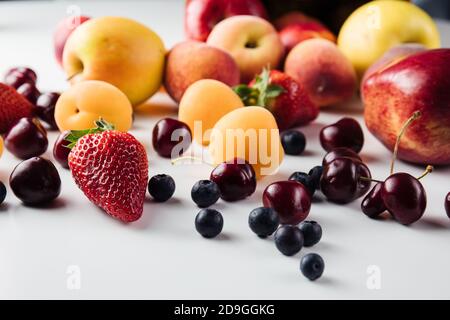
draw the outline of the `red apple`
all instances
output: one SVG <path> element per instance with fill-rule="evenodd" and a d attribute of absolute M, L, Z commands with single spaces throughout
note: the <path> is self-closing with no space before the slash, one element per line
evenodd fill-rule
<path fill-rule="evenodd" d="M 54 46 L 54 51 L 57 62 L 62 66 L 62 59 L 64 47 L 67 40 L 71 33 L 80 25 L 86 21 L 90 19 L 90 17 L 84 16 L 72 16 L 65 18 L 59 22 L 55 30 L 53 38 Z"/>
<path fill-rule="evenodd" d="M 410 55 L 416 53 L 426 50 L 426 47 L 420 44 L 413 43 L 403 44 L 394 47 L 389 50 L 380 58 L 366 70 L 361 81 L 361 86 L 369 76 L 375 72 L 379 71 L 391 65 L 396 63 Z M 362 86 L 361 89 L 362 92 Z"/>
<path fill-rule="evenodd" d="M 188 39 L 202 41 L 206 41 L 207 38 L 214 26 L 222 20 L 235 15 L 252 15 L 267 19 L 267 14 L 265 9 L 260 0 L 188 0 L 186 4 L 184 25 L 185 27 L 185 34 Z"/>
<path fill-rule="evenodd" d="M 280 38 L 287 54 L 294 46 L 303 41 L 308 39 L 315 38 L 321 38 L 336 42 L 336 38 L 334 34 L 330 31 L 322 24 L 318 22 L 312 21 L 305 22 L 299 22 L 294 24 L 290 24 L 280 30 L 279 33 Z"/>
<path fill-rule="evenodd" d="M 273 21 L 273 24 L 276 29 L 280 31 L 285 28 L 291 25 L 300 24 L 307 22 L 312 22 L 321 23 L 317 19 L 310 17 L 299 11 L 292 11 L 285 14 Z"/>
<path fill-rule="evenodd" d="M 420 164 L 449 165 L 450 159 L 450 49 L 435 49 L 421 52 L 411 55 L 370 75 L 362 85 L 365 109 L 365 120 L 368 128 L 388 149 L 393 150 L 397 134 L 405 121 L 416 111 L 421 111 L 421 117 L 410 125 L 403 136 L 399 148 L 398 157 L 406 161 Z"/>

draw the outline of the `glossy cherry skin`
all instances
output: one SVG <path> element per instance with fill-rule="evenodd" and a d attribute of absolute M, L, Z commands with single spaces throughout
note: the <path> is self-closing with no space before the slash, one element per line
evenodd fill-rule
<path fill-rule="evenodd" d="M 271 207 L 278 213 L 282 224 L 290 224 L 295 225 L 306 219 L 309 213 L 311 205 L 311 198 L 307 189 L 300 183 L 291 180 L 289 181 L 283 181 L 275 182 L 266 187 L 263 193 L 263 205 L 266 207 Z"/>
<path fill-rule="evenodd" d="M 351 118 L 343 118 L 335 123 L 327 126 L 323 128 L 320 132 L 320 142 L 322 146 L 326 151 L 330 151 L 336 148 L 343 147 L 351 149 L 357 153 L 361 151 L 364 141 L 364 137 L 363 132 L 361 127 L 357 121 Z"/>
<path fill-rule="evenodd" d="M 68 135 L 70 134 L 70 130 L 66 130 L 59 134 L 59 135 L 54 144 L 53 151 L 53 155 L 55 159 L 62 167 L 67 169 L 69 168 L 68 161 L 68 156 L 71 150 L 67 147 L 70 143 L 69 141 L 65 140 Z"/>
<path fill-rule="evenodd" d="M 12 154 L 21 159 L 26 159 L 41 155 L 47 150 L 48 144 L 47 134 L 46 131 L 41 124 L 38 119 L 27 117 L 25 118 L 21 118 L 8 132 L 5 137 L 5 146 Z"/>
<path fill-rule="evenodd" d="M 164 118 L 157 122 L 153 129 L 152 138 L 152 143 L 155 150 L 161 157 L 170 158 L 173 156 L 175 158 L 181 156 L 183 152 L 190 146 L 192 139 L 191 132 L 188 126 L 184 123 L 180 121 L 174 119 L 168 118 Z M 176 154 L 172 155 L 172 151 L 174 147 L 179 144 L 181 144 L 176 148 L 180 149 L 176 150 Z"/>
<path fill-rule="evenodd" d="M 362 162 L 362 160 L 356 152 L 351 149 L 343 147 L 339 147 L 341 148 L 336 148 L 328 152 L 324 157 L 322 162 L 322 166 L 326 166 L 329 163 L 337 158 L 342 157 L 346 157 L 358 160 Z"/>
<path fill-rule="evenodd" d="M 408 225 L 413 223 L 421 218 L 425 210 L 427 202 L 425 190 L 419 180 L 407 173 L 400 173 L 391 174 L 384 182 L 381 191 L 381 196 L 387 209 L 397 221 L 404 225 Z"/>
<path fill-rule="evenodd" d="M 387 210 L 382 198 L 381 194 L 381 190 L 383 186 L 383 182 L 379 182 L 375 184 L 375 185 L 364 198 L 361 204 L 361 209 L 365 215 L 371 218 L 375 218 L 385 211 Z"/>
<path fill-rule="evenodd" d="M 37 75 L 36 74 L 32 69 L 24 67 L 16 67 L 11 69 L 5 74 L 4 83 L 13 87 L 16 89 L 20 87 L 22 84 L 27 83 L 35 84 L 37 79 Z"/>
<path fill-rule="evenodd" d="M 36 88 L 35 84 L 26 82 L 28 83 L 25 83 L 21 85 L 21 86 L 17 88 L 17 92 L 23 96 L 30 102 L 35 105 L 40 95 L 40 91 Z"/>
<path fill-rule="evenodd" d="M 61 181 L 58 172 L 53 163 L 48 160 L 38 157 L 34 157 L 19 163 L 14 169 L 9 180 L 10 186 L 14 194 L 25 204 L 34 206 L 46 204 L 59 196 L 61 188 Z"/>
<path fill-rule="evenodd" d="M 55 107 L 56 103 L 60 96 L 60 94 L 56 92 L 48 92 L 40 95 L 36 102 L 36 115 L 43 121 L 48 124 L 50 128 L 54 130 L 58 129 L 54 116 Z"/>
<path fill-rule="evenodd" d="M 328 200 L 338 203 L 348 203 L 365 194 L 369 190 L 371 183 L 370 181 L 364 181 L 360 179 L 362 177 L 371 178 L 370 172 L 367 166 L 360 161 L 344 157 L 337 158 L 324 167 L 324 169 L 320 183 L 322 192 L 326 196 Z"/>
<path fill-rule="evenodd" d="M 450 218 L 450 192 L 449 192 L 446 197 L 445 200 L 445 209 L 448 217 Z"/>
<path fill-rule="evenodd" d="M 257 183 L 256 182 L 256 176 L 253 167 L 244 160 L 234 159 L 233 161 L 225 162 L 220 164 L 213 169 L 210 176 L 210 180 L 215 182 L 218 186 L 220 190 L 221 198 L 226 201 L 235 201 L 243 199 L 251 195 L 255 192 Z"/>

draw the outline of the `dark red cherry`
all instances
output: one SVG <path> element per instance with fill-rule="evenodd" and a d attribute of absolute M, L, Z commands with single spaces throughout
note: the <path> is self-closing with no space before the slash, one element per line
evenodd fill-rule
<path fill-rule="evenodd" d="M 381 196 L 387 209 L 398 222 L 407 225 L 419 220 L 422 216 L 425 210 L 427 202 L 425 190 L 419 180 L 407 173 L 394 173 L 386 179 L 382 185 Z"/>
<path fill-rule="evenodd" d="M 27 83 L 35 84 L 37 79 L 36 73 L 31 69 L 30 68 L 22 67 L 18 67 L 10 69 L 5 75 L 4 82 L 4 83 L 13 87 L 16 89 L 20 87 L 22 84 Z"/>
<path fill-rule="evenodd" d="M 56 92 L 48 92 L 41 94 L 38 98 L 36 102 L 36 115 L 52 129 L 55 130 L 58 128 L 54 117 L 55 105 L 60 96 L 60 94 Z"/>
<path fill-rule="evenodd" d="M 445 200 L 445 209 L 448 217 L 450 218 L 450 192 L 449 192 L 446 197 Z"/>
<path fill-rule="evenodd" d="M 322 193 L 326 196 L 328 200 L 339 203 L 348 203 L 365 194 L 370 189 L 371 182 L 364 179 L 370 179 L 371 177 L 370 171 L 366 165 L 360 161 L 344 157 L 337 158 L 324 167 L 323 173 L 320 183 Z"/>
<path fill-rule="evenodd" d="M 7 133 L 5 137 L 5 146 L 12 154 L 21 159 L 26 159 L 41 155 L 47 150 L 48 145 L 47 132 L 37 118 L 25 117 L 27 118 L 21 118 Z"/>
<path fill-rule="evenodd" d="M 343 147 L 349 148 L 358 153 L 362 148 L 364 141 L 364 137 L 363 132 L 361 127 L 357 121 L 351 118 L 342 118 L 342 119 L 333 124 L 327 126 L 323 128 L 320 132 L 320 142 L 322 146 L 326 151 L 330 151 L 336 148 Z"/>
<path fill-rule="evenodd" d="M 156 152 L 162 157 L 171 158 L 171 157 L 175 158 L 181 156 L 189 147 L 192 141 L 191 132 L 188 126 L 184 122 L 169 118 L 164 118 L 157 122 L 153 129 L 152 140 L 153 146 Z M 175 154 L 171 154 L 173 150 Z M 175 146 L 177 146 L 175 150 Z"/>
<path fill-rule="evenodd" d="M 330 151 L 324 156 L 323 160 L 322 165 L 325 166 L 329 163 L 337 158 L 341 157 L 345 157 L 354 159 L 358 160 L 362 162 L 362 160 L 356 152 L 351 149 L 343 147 L 339 147 L 341 148 L 336 148 Z"/>
<path fill-rule="evenodd" d="M 381 194 L 381 190 L 383 186 L 383 182 L 379 182 L 375 184 L 375 185 L 364 198 L 361 204 L 361 208 L 364 214 L 371 218 L 374 218 L 378 216 L 386 210 Z"/>
<path fill-rule="evenodd" d="M 61 188 L 61 181 L 58 172 L 53 163 L 48 160 L 38 157 L 34 157 L 19 163 L 12 172 L 9 180 L 12 191 L 24 204 L 35 206 L 45 204 L 53 200 L 59 196 Z"/>
<path fill-rule="evenodd" d="M 290 224 L 294 225 L 298 224 L 308 216 L 311 205 L 311 198 L 307 189 L 299 182 L 291 180 L 289 181 L 283 181 L 275 182 L 266 187 L 263 193 L 263 205 L 274 209 L 278 213 L 282 224 Z"/>
<path fill-rule="evenodd" d="M 253 194 L 256 189 L 256 176 L 253 167 L 245 161 L 240 159 L 233 159 L 235 160 L 222 163 L 213 169 L 210 176 L 210 180 L 215 182 L 218 186 L 220 190 L 221 198 L 226 201 L 235 201 L 243 199 Z"/>
<path fill-rule="evenodd" d="M 17 88 L 17 92 L 23 96 L 30 102 L 35 105 L 40 95 L 40 91 L 36 88 L 35 84 L 27 82 L 27 83 L 22 84 L 21 86 Z"/>
<path fill-rule="evenodd" d="M 70 133 L 70 131 L 68 130 L 61 133 L 60 133 L 54 144 L 53 151 L 53 155 L 56 161 L 64 168 L 69 168 L 68 163 L 68 156 L 71 150 L 67 147 L 70 143 L 69 141 L 65 140 Z"/>

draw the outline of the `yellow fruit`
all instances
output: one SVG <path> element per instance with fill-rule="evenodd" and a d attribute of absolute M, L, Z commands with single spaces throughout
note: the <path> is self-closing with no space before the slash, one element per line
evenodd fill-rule
<path fill-rule="evenodd" d="M 352 63 L 359 76 L 389 49 L 394 46 L 404 43 L 418 43 L 423 45 L 428 48 L 435 48 L 440 46 L 440 39 L 438 30 L 436 25 L 430 16 L 417 6 L 409 2 L 388 0 L 379 0 L 370 2 L 360 7 L 349 16 L 343 25 L 340 31 L 337 42 L 339 47 L 342 51 Z"/>
<path fill-rule="evenodd" d="M 237 158 L 244 159 L 252 165 L 258 178 L 274 173 L 282 162 L 284 154 L 283 150 L 279 137 L 279 131 L 274 117 L 268 110 L 262 107 L 247 107 L 234 110 L 222 117 L 215 125 L 211 133 L 211 142 L 209 146 L 209 150 L 213 163 L 217 164 Z"/>
<path fill-rule="evenodd" d="M 125 132 L 131 128 L 132 122 L 132 106 L 124 93 L 112 85 L 102 81 L 91 80 L 78 83 L 71 87 L 60 96 L 55 107 L 55 119 L 59 129 L 62 131 L 67 130 L 80 130 L 92 128 L 95 120 L 98 120 L 100 117 L 113 124 L 117 130 Z"/>
<path fill-rule="evenodd" d="M 220 81 L 209 79 L 204 79 L 195 82 L 187 89 L 183 95 L 179 105 L 179 112 L 178 116 L 179 120 L 187 124 L 193 134 L 193 139 L 198 143 L 202 145 L 209 145 L 210 130 L 220 118 L 231 111 L 244 106 L 238 95 L 228 86 Z M 201 129 L 199 126 L 201 123 Z"/>
<path fill-rule="evenodd" d="M 162 80 L 165 61 L 165 50 L 163 42 L 157 34 L 144 25 L 131 19 L 119 17 L 100 17 L 88 21 L 77 27 L 68 39 L 63 52 L 63 66 L 67 76 L 71 78 L 71 82 L 75 83 L 85 80 L 102 80 L 112 84 L 124 92 L 134 106 L 146 100 L 159 90 Z"/>

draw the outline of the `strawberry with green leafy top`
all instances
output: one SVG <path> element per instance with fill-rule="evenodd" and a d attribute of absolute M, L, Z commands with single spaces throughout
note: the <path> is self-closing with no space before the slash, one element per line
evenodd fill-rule
<path fill-rule="evenodd" d="M 280 130 L 284 130 L 294 126 L 305 124 L 317 118 L 319 111 L 319 107 L 312 102 L 303 87 L 291 77 L 281 71 L 264 69 L 261 74 L 255 77 L 248 85 L 242 84 L 234 87 L 235 92 L 240 96 L 245 105 L 250 106 L 261 106 L 267 108 L 274 116 Z"/>
<path fill-rule="evenodd" d="M 114 130 L 114 126 L 101 119 L 96 122 L 97 127 L 92 129 L 73 131 L 65 139 L 71 143 L 67 146 L 72 149 L 68 157 L 69 168 L 76 183 L 90 201 L 104 210 L 113 217 L 125 222 L 131 222 L 139 219 L 142 215 L 148 177 L 148 162 L 145 147 L 129 133 L 125 133 Z"/>

